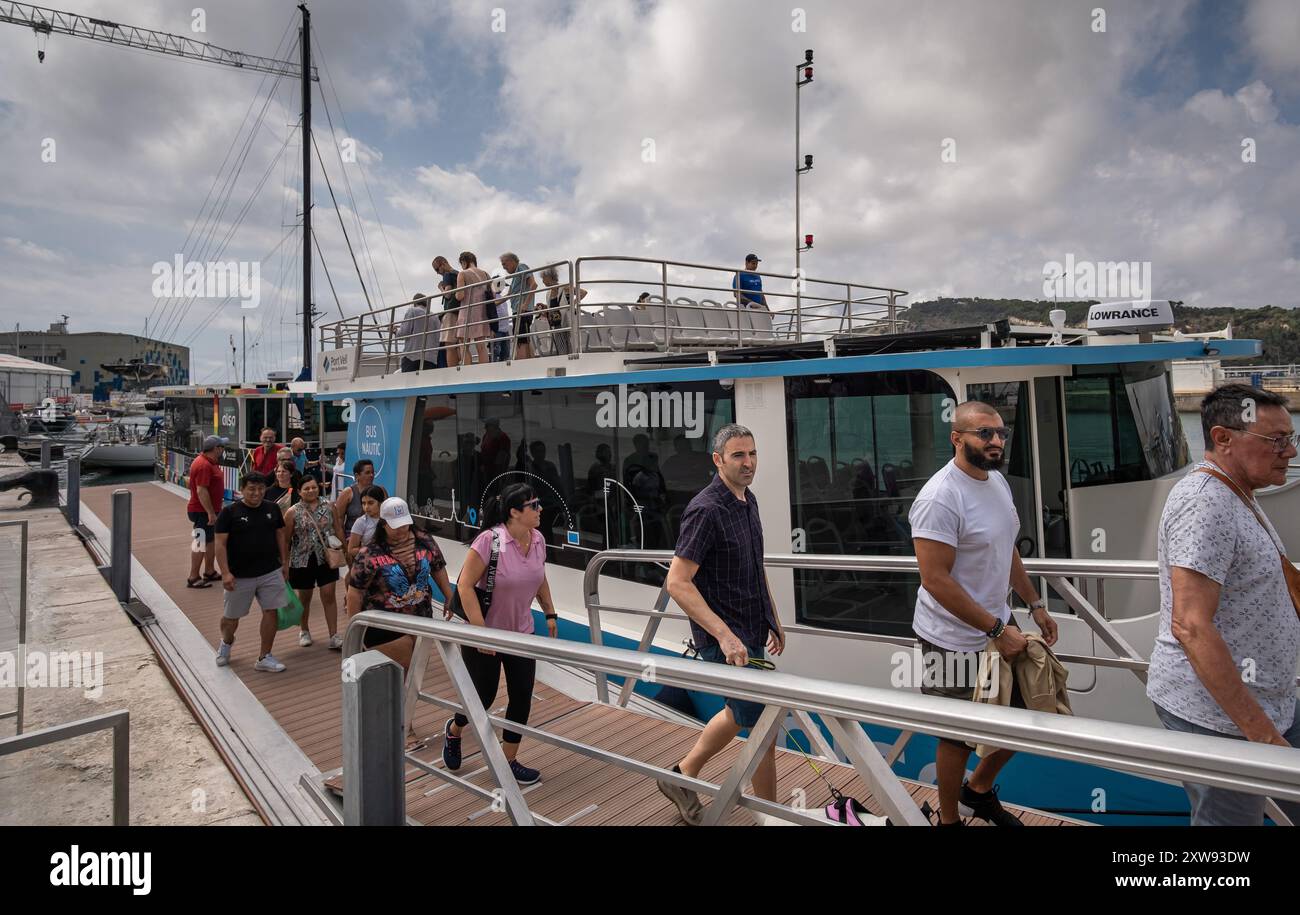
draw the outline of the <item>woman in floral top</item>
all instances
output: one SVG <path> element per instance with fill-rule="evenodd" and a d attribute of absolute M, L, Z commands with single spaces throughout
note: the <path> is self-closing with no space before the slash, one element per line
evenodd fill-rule
<path fill-rule="evenodd" d="M 341 526 L 330 504 L 320 497 L 320 484 L 311 476 L 301 478 L 298 489 L 300 500 L 284 513 L 284 522 L 290 538 L 289 558 L 286 577 L 303 606 L 299 642 L 300 646 L 307 647 L 313 644 L 309 629 L 309 616 L 314 589 L 319 589 L 330 638 L 328 647 L 334 651 L 342 648 L 342 638 L 337 631 L 337 609 L 336 586 L 339 576 L 338 569 L 329 567 L 324 551 L 332 538 L 341 546 Z"/>
<path fill-rule="evenodd" d="M 444 601 L 451 592 L 444 557 L 432 538 L 413 527 L 407 504 L 402 498 L 393 497 L 384 501 L 380 508 L 378 525 L 370 546 L 362 550 L 351 566 L 348 578 L 347 607 L 350 616 L 366 610 L 379 610 L 431 617 L 435 585 L 440 599 Z M 363 643 L 366 648 L 377 648 L 407 669 L 415 643 L 414 637 L 371 626 L 366 632 Z M 450 612 L 444 605 L 444 616 L 450 619 Z"/>

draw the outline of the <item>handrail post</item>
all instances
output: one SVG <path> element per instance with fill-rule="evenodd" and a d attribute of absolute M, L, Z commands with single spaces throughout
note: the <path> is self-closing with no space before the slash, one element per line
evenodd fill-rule
<path fill-rule="evenodd" d="M 67 458 L 67 498 L 66 507 L 69 524 L 75 528 L 80 526 L 80 455 L 74 454 Z"/>
<path fill-rule="evenodd" d="M 404 731 L 402 670 L 398 664 L 377 650 L 368 650 L 347 658 L 344 664 L 342 706 L 343 728 L 344 824 L 352 826 L 399 826 L 405 824 Z"/>
<path fill-rule="evenodd" d="M 129 726 L 129 715 L 124 712 L 112 724 L 113 784 L 113 826 L 129 826 L 130 765 Z"/>
<path fill-rule="evenodd" d="M 47 470 L 51 468 L 51 447 L 52 443 L 50 439 L 46 438 L 40 442 L 40 469 Z"/>
<path fill-rule="evenodd" d="M 786 710 L 778 705 L 768 704 L 764 709 L 746 741 L 721 788 L 706 810 L 702 825 L 709 826 L 719 826 L 735 804 L 742 792 L 745 782 L 750 780 L 775 740 L 777 727 Z"/>
<path fill-rule="evenodd" d="M 131 581 L 132 503 L 132 494 L 127 489 L 118 489 L 113 493 L 112 504 L 112 514 L 110 582 L 115 596 L 123 604 L 130 602 Z"/>

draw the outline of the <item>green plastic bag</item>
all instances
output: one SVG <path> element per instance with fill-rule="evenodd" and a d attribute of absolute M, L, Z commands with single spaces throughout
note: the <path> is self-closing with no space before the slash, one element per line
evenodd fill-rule
<path fill-rule="evenodd" d="M 281 631 L 296 626 L 300 626 L 304 609 L 295 591 L 286 580 L 285 587 L 285 604 L 277 609 L 277 629 Z"/>

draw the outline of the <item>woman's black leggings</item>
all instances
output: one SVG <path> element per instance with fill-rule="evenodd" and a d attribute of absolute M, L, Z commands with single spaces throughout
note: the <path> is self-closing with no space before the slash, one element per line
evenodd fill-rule
<path fill-rule="evenodd" d="M 499 685 L 501 667 L 505 670 L 508 699 L 506 718 L 510 721 L 526 725 L 530 713 L 536 665 L 535 659 L 501 654 L 487 655 L 470 646 L 462 646 L 462 656 L 480 699 L 486 709 L 490 710 Z M 523 735 L 507 730 L 503 732 L 503 742 L 518 744 Z M 456 726 L 464 728 L 468 723 L 468 717 L 458 713 L 454 719 Z"/>

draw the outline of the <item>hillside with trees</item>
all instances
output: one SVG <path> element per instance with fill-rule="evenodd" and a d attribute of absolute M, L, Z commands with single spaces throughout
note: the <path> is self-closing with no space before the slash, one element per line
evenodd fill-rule
<path fill-rule="evenodd" d="M 1300 310 L 1273 306 L 1254 309 L 1226 307 L 1196 308 L 1176 304 L 1174 308 L 1175 328 L 1190 333 L 1220 330 L 1231 321 L 1234 337 L 1260 339 L 1263 345 L 1262 357 L 1239 362 L 1269 365 L 1300 363 Z M 1057 305 L 1050 301 L 1009 299 L 945 298 L 913 304 L 903 316 L 915 330 L 941 329 L 990 323 L 1006 317 L 1014 322 L 1049 325 L 1049 312 Z M 1072 301 L 1058 303 L 1067 313 L 1067 327 L 1084 327 L 1088 308 L 1096 301 Z"/>

